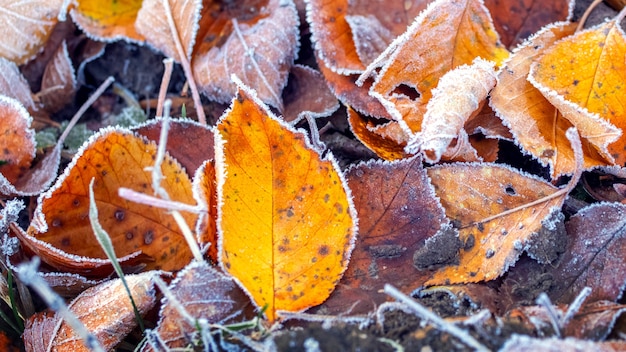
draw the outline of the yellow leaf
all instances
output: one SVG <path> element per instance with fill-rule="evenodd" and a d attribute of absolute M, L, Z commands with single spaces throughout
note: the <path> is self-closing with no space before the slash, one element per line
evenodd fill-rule
<path fill-rule="evenodd" d="M 143 41 L 144 37 L 136 32 L 135 25 L 138 12 L 142 5 L 142 0 L 79 0 L 77 6 L 69 12 L 71 17 L 78 26 L 89 35 L 97 39 L 110 41 L 122 38 L 137 41 Z"/>
<path fill-rule="evenodd" d="M 278 310 L 299 311 L 324 302 L 333 290 L 346 268 L 356 233 L 356 216 L 347 186 L 332 156 L 322 159 L 306 140 L 304 135 L 276 119 L 248 88 L 240 88 L 230 110 L 218 124 L 216 136 L 216 166 L 217 172 L 219 259 L 221 266 L 237 280 L 259 307 L 269 306 L 266 312 L 268 320 L 275 321 Z"/>

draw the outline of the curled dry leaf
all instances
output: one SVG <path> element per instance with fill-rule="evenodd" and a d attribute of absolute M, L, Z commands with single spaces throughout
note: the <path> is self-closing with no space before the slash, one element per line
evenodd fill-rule
<path fill-rule="evenodd" d="M 307 19 L 309 23 L 316 52 L 319 57 L 329 69 L 342 75 L 359 73 L 389 45 L 394 38 L 404 32 L 409 23 L 425 8 L 428 1 L 422 0 L 386 3 L 384 12 L 379 9 L 380 3 L 365 1 L 350 1 L 346 0 L 327 2 L 316 0 L 308 0 L 307 5 Z"/>
<path fill-rule="evenodd" d="M 176 279 L 167 287 L 178 302 L 174 303 L 165 298 L 159 314 L 160 319 L 157 325 L 156 332 L 167 347 L 171 349 L 182 348 L 199 339 L 197 326 L 190 323 L 180 311 L 180 307 L 184 308 L 187 316 L 197 320 L 204 319 L 211 324 L 225 324 L 235 319 L 244 317 L 244 310 L 249 301 L 247 297 L 230 277 L 223 274 L 205 262 L 198 262 L 194 261 L 177 274 Z M 151 351 L 151 348 L 146 347 L 143 351 Z"/>
<path fill-rule="evenodd" d="M 626 155 L 623 150 L 626 146 L 626 136 L 623 132 L 626 128 L 626 115 L 623 100 L 626 78 L 626 37 L 620 26 L 618 18 L 582 32 L 577 33 L 561 40 L 548 49 L 531 67 L 529 79 L 542 93 L 580 131 L 581 137 L 586 138 L 609 161 L 622 165 L 626 163 Z"/>
<path fill-rule="evenodd" d="M 0 94 L 18 100 L 26 109 L 35 110 L 36 106 L 34 102 L 29 84 L 21 73 L 16 64 L 0 56 Z"/>
<path fill-rule="evenodd" d="M 291 69 L 288 84 L 283 92 L 284 109 L 283 114 L 283 119 L 287 122 L 294 124 L 304 119 L 307 115 L 316 118 L 325 117 L 329 116 L 339 108 L 339 104 L 337 99 L 329 89 L 322 75 L 317 71 L 306 66 L 298 65 L 294 65 Z"/>
<path fill-rule="evenodd" d="M 422 119 L 426 109 L 426 105 L 432 96 L 432 89 L 436 87 L 440 78 L 451 69 L 464 64 L 470 64 L 477 56 L 500 64 L 508 55 L 508 51 L 500 44 L 489 14 L 481 0 L 437 0 L 429 5 L 418 17 L 404 34 L 394 40 L 386 50 L 367 69 L 359 80 L 363 80 L 373 74 L 375 70 L 382 67 L 369 93 L 380 100 L 395 121 L 405 120 L 412 132 L 421 131 Z M 442 56 L 448 59 L 441 60 Z"/>
<path fill-rule="evenodd" d="M 459 236 L 462 242 L 458 265 L 453 265 L 441 268 L 426 284 L 433 285 L 475 282 L 495 279 L 501 275 L 516 262 L 522 251 L 528 248 L 531 236 L 543 227 L 553 228 L 552 215 L 560 210 L 567 193 L 543 180 L 502 165 L 470 163 L 435 166 L 428 169 L 428 174 L 447 216 L 459 231 Z M 491 217 L 513 209 L 517 210 L 495 218 Z M 537 204 L 532 203 L 544 199 Z"/>
<path fill-rule="evenodd" d="M 574 0 L 560 1 L 551 1 L 549 7 L 540 0 L 485 0 L 485 5 L 491 13 L 494 20 L 494 25 L 501 37 L 501 41 L 506 47 L 510 48 L 518 45 L 545 26 L 555 22 L 570 20 L 571 12 L 574 7 Z"/>
<path fill-rule="evenodd" d="M 122 283 L 121 279 L 114 279 L 86 290 L 73 300 L 68 307 L 78 318 L 92 334 L 96 336 L 103 347 L 108 350 L 112 350 L 137 325 L 135 313 L 127 292 Z M 80 338 L 69 325 L 53 312 L 48 311 L 39 313 L 33 316 L 27 321 L 23 337 L 24 343 L 27 351 L 89 351 Z M 142 316 L 155 306 L 156 300 L 153 279 L 157 273 L 153 272 L 149 272 L 137 275 L 126 275 L 125 278 L 138 311 Z"/>
<path fill-rule="evenodd" d="M 264 5 L 258 4 L 222 8 L 220 3 L 212 3 L 203 9 L 195 52 L 192 64 L 195 80 L 204 92 L 210 99 L 223 103 L 230 101 L 237 91 L 236 87 L 231 80 L 231 75 L 236 74 L 246 85 L 256 89 L 261 100 L 282 110 L 281 92 L 287 81 L 289 71 L 297 54 L 298 44 L 298 14 L 292 1 L 268 0 Z"/>
<path fill-rule="evenodd" d="M 621 297 L 626 283 L 626 265 L 623 261 L 615 259 L 624 257 L 626 237 L 624 229 L 626 222 L 625 212 L 626 206 L 618 203 L 597 203 L 582 210 L 570 219 L 566 224 L 569 240 L 566 249 L 557 266 L 548 271 L 554 278 L 555 286 L 548 292 L 553 301 L 567 303 L 574 299 L 585 286 L 592 287 L 592 292 L 588 301 L 605 300 L 615 301 Z"/>
<path fill-rule="evenodd" d="M 572 126 L 571 122 L 564 117 L 527 79 L 532 62 L 542 55 L 544 51 L 560 39 L 574 33 L 577 24 L 563 22 L 548 26 L 536 34 L 516 50 L 498 74 L 498 83 L 491 93 L 490 103 L 495 112 L 509 128 L 517 144 L 532 155 L 540 162 L 545 165 L 550 165 L 553 179 L 562 174 L 570 174 L 574 171 L 576 164 L 575 155 L 565 135 L 565 131 Z M 606 164 L 606 162 L 586 139 L 582 139 L 585 168 Z"/>
<path fill-rule="evenodd" d="M 428 277 L 428 272 L 418 272 L 413 266 L 413 254 L 423 246 L 425 240 L 435 234 L 448 222 L 429 182 L 420 157 L 391 162 L 373 161 L 358 164 L 347 171 L 346 177 L 354 198 L 355 207 L 359 216 L 359 238 L 351 257 L 349 265 L 337 289 L 326 302 L 320 306 L 327 313 L 331 311 L 337 314 L 343 313 L 356 302 L 360 301 L 359 306 L 353 307 L 349 314 L 368 313 L 387 300 L 387 296 L 382 292 L 384 285 L 391 282 L 404 292 L 409 293 L 425 282 Z"/>
<path fill-rule="evenodd" d="M 384 160 L 394 160 L 401 159 L 411 156 L 405 150 L 406 143 L 404 140 L 409 138 L 396 139 L 394 135 L 389 136 L 382 133 L 377 133 L 376 126 L 381 126 L 386 127 L 386 125 L 374 125 L 365 117 L 350 107 L 348 105 L 347 110 L 348 120 L 351 130 L 357 138 L 366 146 Z M 402 131 L 398 131 L 402 136 L 406 135 Z M 384 133 L 390 130 L 385 128 Z"/>
<path fill-rule="evenodd" d="M 436 163 L 443 157 L 447 159 L 461 159 L 467 161 L 479 161 L 476 151 L 469 142 L 468 134 L 464 129 L 465 124 L 473 113 L 478 112 L 481 103 L 485 101 L 496 82 L 493 62 L 477 59 L 470 65 L 462 65 L 448 72 L 442 76 L 436 88 L 432 90 L 432 97 L 428 102 L 421 129 L 407 144 L 406 150 L 413 154 L 421 150 L 427 162 Z"/>
<path fill-rule="evenodd" d="M 77 84 L 72 63 L 67 50 L 67 46 L 64 40 L 46 67 L 42 78 L 41 91 L 37 94 L 40 101 L 43 105 L 45 109 L 51 112 L 55 112 L 61 109 L 72 101 L 77 89 Z"/>
<path fill-rule="evenodd" d="M 2 46 L 0 44 L 0 56 L 14 62 L 19 65 L 24 64 L 32 58 L 42 49 L 54 26 L 57 22 L 57 17 L 64 1 L 62 0 L 44 0 L 24 1 L 2 0 L 0 3 L 0 26 L 3 30 Z"/>
<path fill-rule="evenodd" d="M 174 40 L 174 36 L 178 36 L 188 61 L 191 57 L 200 18 L 200 11 L 202 7 L 202 0 L 197 0 L 189 1 L 169 0 L 165 1 L 161 0 L 144 0 L 140 10 L 137 15 L 137 19 L 135 25 L 137 32 L 146 38 L 147 43 L 153 46 L 162 52 L 168 57 L 173 58 L 176 62 L 181 62 L 181 58 L 178 51 Z M 172 33 L 172 28 L 169 23 L 168 16 L 172 17 L 176 32 Z M 168 5 L 166 9 L 165 2 Z"/>
<path fill-rule="evenodd" d="M 93 276 L 107 275 L 110 271 L 110 264 L 95 238 L 88 218 L 89 196 L 89 182 L 95 177 L 94 192 L 101 224 L 111 237 L 116 253 L 120 258 L 141 253 L 141 256 L 133 258 L 134 266 L 140 260 L 147 269 L 179 270 L 191 260 L 191 253 L 176 223 L 167 210 L 130 202 L 118 196 L 118 188 L 124 187 L 148 194 L 153 194 L 150 172 L 144 169 L 153 165 L 156 149 L 156 145 L 126 130 L 109 128 L 103 130 L 88 141 L 75 156 L 63 175 L 51 189 L 39 197 L 35 215 L 26 235 L 20 235 L 20 239 L 25 247 L 41 257 L 43 261 L 59 270 Z M 172 200 L 189 204 L 195 203 L 191 190 L 191 181 L 179 164 L 167 155 L 161 167 L 165 178 L 162 185 Z M 190 228 L 194 227 L 197 218 L 196 214 L 182 213 Z"/>
<path fill-rule="evenodd" d="M 196 234 L 206 242 L 210 246 L 207 253 L 213 263 L 217 263 L 217 227 L 216 223 L 217 217 L 217 200 L 216 185 L 215 164 L 213 160 L 206 160 L 197 171 L 193 180 L 193 188 L 194 196 L 200 206 L 208 211 L 200 213 L 196 228 Z"/>
<path fill-rule="evenodd" d="M 277 311 L 299 311 L 324 302 L 335 288 L 347 265 L 354 243 L 357 219 L 347 186 L 331 154 L 324 160 L 306 140 L 304 135 L 274 117 L 249 89 L 241 87 L 230 111 L 218 122 L 216 138 L 216 155 L 218 207 L 219 259 L 221 267 L 234 277 L 248 293 L 258 307 L 269 306 L 265 312 L 270 323 L 277 318 Z"/>
<path fill-rule="evenodd" d="M 139 11 L 142 5 L 143 0 L 123 0 L 119 1 L 79 0 L 75 7 L 71 9 L 70 14 L 75 23 L 86 33 L 90 36 L 98 40 L 111 41 L 122 39 L 137 41 L 144 41 L 143 35 L 138 34 L 135 28 L 135 23 Z"/>

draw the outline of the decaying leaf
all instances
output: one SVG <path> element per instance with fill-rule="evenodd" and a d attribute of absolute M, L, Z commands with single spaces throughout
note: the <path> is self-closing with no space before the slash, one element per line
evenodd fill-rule
<path fill-rule="evenodd" d="M 170 0 L 165 1 L 159 0 L 144 0 L 140 10 L 138 11 L 135 25 L 137 32 L 145 38 L 148 43 L 164 53 L 168 57 L 172 58 L 179 63 L 181 59 L 174 40 L 174 36 L 178 37 L 180 41 L 187 60 L 190 60 L 196 37 L 202 4 L 201 0 L 186 1 Z M 169 20 L 170 15 L 175 29 L 177 33 L 173 33 Z"/>
<path fill-rule="evenodd" d="M 626 127 L 626 113 L 623 102 L 626 78 L 626 38 L 619 24 L 621 17 L 587 30 L 580 32 L 559 41 L 549 48 L 531 67 L 529 79 L 542 93 L 580 132 L 581 137 L 587 139 L 608 161 L 623 165 L 626 161 L 626 155 L 623 151 L 626 146 L 626 137 L 623 132 Z"/>
<path fill-rule="evenodd" d="M 377 133 L 377 126 L 381 126 L 385 127 L 387 125 L 372 125 L 368 120 L 355 110 L 348 106 L 347 109 L 348 121 L 352 131 L 361 142 L 380 157 L 386 160 L 394 160 L 401 159 L 411 156 L 405 150 L 407 135 L 404 131 L 398 131 L 402 139 L 394 138 L 395 135 L 388 136 L 383 133 Z M 393 122 L 387 122 L 388 124 Z"/>
<path fill-rule="evenodd" d="M 315 118 L 325 117 L 330 115 L 340 107 L 337 99 L 329 89 L 322 75 L 317 71 L 306 66 L 298 65 L 294 65 L 291 69 L 288 84 L 283 93 L 284 108 L 283 115 L 284 120 L 293 124 L 297 123 L 308 115 Z"/>
<path fill-rule="evenodd" d="M 0 26 L 3 30 L 2 45 L 0 45 L 0 57 L 10 60 L 19 65 L 23 64 L 28 61 L 33 57 L 42 49 L 54 26 L 57 22 L 57 17 L 64 1 L 62 0 L 46 0 L 24 1 L 2 0 L 0 3 Z"/>
<path fill-rule="evenodd" d="M 168 287 L 171 292 L 178 302 L 174 303 L 165 298 L 159 314 L 160 319 L 156 328 L 156 332 L 169 349 L 186 347 L 199 340 L 197 325 L 192 325 L 179 310 L 181 306 L 192 319 L 205 319 L 208 324 L 224 324 L 230 321 L 244 318 L 244 309 L 248 299 L 231 278 L 226 276 L 205 262 L 193 262 L 178 273 L 174 281 Z M 152 350 L 148 348 L 143 350 Z"/>
<path fill-rule="evenodd" d="M 142 5 L 143 0 L 109 0 L 105 1 L 91 0 L 79 0 L 75 8 L 71 9 L 70 14 L 75 23 L 86 33 L 92 37 L 100 40 L 111 41 L 121 39 L 136 41 L 140 41 L 144 40 L 143 36 L 137 33 L 135 27 L 135 23 L 139 11 Z"/>
<path fill-rule="evenodd" d="M 428 278 L 428 272 L 419 273 L 413 266 L 413 254 L 423 246 L 425 240 L 439 231 L 447 222 L 443 210 L 436 199 L 435 193 L 429 182 L 420 156 L 393 162 L 373 161 L 358 164 L 347 171 L 346 177 L 354 198 L 355 207 L 359 216 L 359 237 L 352 255 L 347 269 L 337 289 L 323 305 L 325 312 L 343 313 L 346 309 L 360 300 L 360 304 L 351 310 L 350 314 L 366 313 L 386 301 L 387 297 L 382 291 L 385 284 L 390 282 L 403 291 L 409 293 L 422 284 Z"/>
<path fill-rule="evenodd" d="M 448 72 L 442 76 L 436 88 L 432 90 L 432 97 L 428 102 L 420 131 L 407 143 L 406 150 L 410 153 L 422 152 L 426 161 L 432 163 L 438 163 L 443 156 L 446 160 L 458 159 L 469 161 L 480 161 L 476 150 L 470 145 L 468 133 L 464 130 L 464 126 L 472 114 L 479 112 L 480 103 L 484 102 L 496 82 L 494 64 L 485 60 L 477 59 L 470 65 L 462 65 Z"/>
<path fill-rule="evenodd" d="M 30 127 L 33 118 L 30 115 L 19 102 L 14 99 L 4 96 L 0 96 L 0 115 L 1 129 L 0 133 L 3 137 L 0 141 L 0 149 L 2 152 L 0 158 L 0 183 L 3 194 L 8 195 L 13 194 L 15 190 L 14 184 L 22 177 L 29 168 L 35 156 L 36 143 L 34 137 L 34 132 Z"/>
<path fill-rule="evenodd" d="M 252 298 L 258 307 L 269 306 L 265 312 L 270 322 L 277 318 L 277 311 L 299 311 L 321 303 L 331 294 L 346 268 L 356 233 L 356 216 L 349 192 L 332 156 L 323 159 L 306 140 L 304 135 L 276 119 L 249 89 L 241 88 L 230 110 L 218 123 L 216 137 L 216 155 L 218 207 L 219 260 L 222 268 L 236 279 Z"/>
<path fill-rule="evenodd" d="M 29 84 L 19 70 L 16 64 L 0 56 L 0 94 L 17 100 L 27 109 L 33 109 L 37 108 L 34 102 Z"/>
<path fill-rule="evenodd" d="M 197 235 L 204 239 L 206 243 L 210 246 L 207 253 L 210 259 L 216 264 L 218 259 L 217 250 L 217 200 L 216 185 L 215 164 L 213 160 L 207 160 L 197 170 L 193 180 L 193 186 L 194 196 L 199 204 L 208 211 L 200 214 L 196 228 Z"/>
<path fill-rule="evenodd" d="M 73 300 L 68 307 L 79 319 L 91 333 L 97 337 L 102 346 L 106 349 L 113 349 L 137 325 L 135 313 L 127 292 L 122 283 L 121 279 L 113 279 L 86 290 Z M 38 313 L 27 321 L 23 339 L 27 351 L 89 351 L 81 339 L 68 324 L 52 311 Z M 142 274 L 124 276 L 126 280 L 139 314 L 143 315 L 155 306 L 156 300 L 153 279 L 157 272 L 147 272 Z"/>
<path fill-rule="evenodd" d="M 229 102 L 238 90 L 231 80 L 231 75 L 235 74 L 247 85 L 255 89 L 261 100 L 282 110 L 281 92 L 287 81 L 288 73 L 297 54 L 298 42 L 298 17 L 293 1 L 269 0 L 262 6 L 235 6 L 223 8 L 220 3 L 212 3 L 203 9 L 193 63 L 194 78 L 203 91 L 209 98 L 222 103 Z"/>
<path fill-rule="evenodd" d="M 133 203 L 118 196 L 118 188 L 124 187 L 148 194 L 153 194 L 150 172 L 144 169 L 153 165 L 156 145 L 126 130 L 109 128 L 92 137 L 75 156 L 64 174 L 51 189 L 39 197 L 35 217 L 28 230 L 28 235 L 19 236 L 23 245 L 41 257 L 43 261 L 62 271 L 81 273 L 90 276 L 107 275 L 110 268 L 109 262 L 94 237 L 88 217 L 88 184 L 95 177 L 94 192 L 101 225 L 110 235 L 118 257 L 141 253 L 140 257 L 136 259 L 144 262 L 147 269 L 179 270 L 191 260 L 191 253 L 174 219 L 166 210 Z M 185 172 L 175 160 L 167 156 L 162 166 L 162 172 L 165 177 L 162 186 L 173 200 L 189 204 L 195 204 L 191 189 L 191 182 Z M 184 212 L 184 217 L 191 229 L 195 224 L 197 215 Z"/>
<path fill-rule="evenodd" d="M 40 101 L 46 110 L 51 112 L 55 112 L 61 109 L 72 101 L 77 89 L 77 84 L 72 63 L 67 50 L 67 45 L 64 40 L 61 45 L 56 51 L 52 59 L 47 65 L 42 78 L 41 89 L 37 95 Z"/>

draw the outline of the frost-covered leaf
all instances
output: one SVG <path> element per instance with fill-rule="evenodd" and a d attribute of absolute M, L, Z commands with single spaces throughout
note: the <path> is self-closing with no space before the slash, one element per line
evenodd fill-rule
<path fill-rule="evenodd" d="M 36 107 L 32 95 L 30 86 L 24 77 L 20 72 L 16 64 L 0 56 L 0 94 L 17 100 L 27 109 L 35 109 Z"/>
<path fill-rule="evenodd" d="M 37 95 L 46 110 L 51 112 L 55 112 L 61 109 L 72 101 L 77 89 L 77 84 L 72 63 L 67 50 L 67 45 L 64 40 L 46 67 L 42 79 L 40 92 Z"/>

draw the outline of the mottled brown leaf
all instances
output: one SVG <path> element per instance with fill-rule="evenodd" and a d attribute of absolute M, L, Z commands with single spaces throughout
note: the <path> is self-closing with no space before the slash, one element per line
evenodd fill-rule
<path fill-rule="evenodd" d="M 322 75 L 317 71 L 306 66 L 298 65 L 294 65 L 290 72 L 288 84 L 283 92 L 284 109 L 283 114 L 283 119 L 288 122 L 293 124 L 298 122 L 307 115 L 317 118 L 329 116 L 340 107 L 337 99 L 329 89 Z"/>

